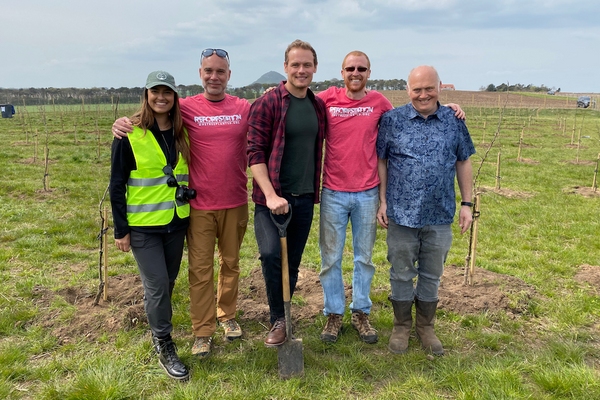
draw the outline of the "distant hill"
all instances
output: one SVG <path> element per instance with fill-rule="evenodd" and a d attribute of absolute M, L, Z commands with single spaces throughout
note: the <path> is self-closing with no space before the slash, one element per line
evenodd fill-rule
<path fill-rule="evenodd" d="M 252 83 L 258 83 L 262 84 L 264 83 L 275 84 L 279 84 L 282 80 L 286 80 L 286 77 L 279 73 L 274 71 L 270 71 L 262 75 L 259 79 Z"/>

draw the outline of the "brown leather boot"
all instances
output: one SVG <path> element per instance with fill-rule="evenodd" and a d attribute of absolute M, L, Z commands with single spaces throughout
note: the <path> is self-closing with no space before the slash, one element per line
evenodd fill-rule
<path fill-rule="evenodd" d="M 412 327 L 412 307 L 413 301 L 398 301 L 388 298 L 393 305 L 394 315 L 394 324 L 391 336 L 390 337 L 388 348 L 392 353 L 403 354 L 407 352 L 409 338 Z"/>
<path fill-rule="evenodd" d="M 438 301 L 432 302 L 427 302 L 419 301 L 415 296 L 416 320 L 415 328 L 417 336 L 420 340 L 424 349 L 431 350 L 434 355 L 442 356 L 444 353 L 443 347 L 440 341 L 435 334 L 434 329 L 435 312 L 436 312 Z"/>

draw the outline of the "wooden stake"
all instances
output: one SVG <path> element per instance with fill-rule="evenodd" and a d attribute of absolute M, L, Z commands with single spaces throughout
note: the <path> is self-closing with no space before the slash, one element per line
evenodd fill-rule
<path fill-rule="evenodd" d="M 482 139 L 482 143 L 485 143 L 485 132 L 487 120 L 487 117 L 485 117 L 484 121 L 483 132 Z"/>
<path fill-rule="evenodd" d="M 473 223 L 473 239 L 471 243 L 471 256 L 469 270 L 468 284 L 472 287 L 473 283 L 474 272 L 476 257 L 477 239 L 478 227 L 478 223 L 480 211 L 480 207 L 479 207 L 481 195 L 478 191 L 475 198 L 473 216 L 474 214 Z"/>
<path fill-rule="evenodd" d="M 48 191 L 50 190 L 49 177 L 48 168 L 49 170 L 49 147 L 48 149 L 47 144 L 46 142 L 45 153 L 45 171 L 43 181 L 44 191 Z"/>
<path fill-rule="evenodd" d="M 597 189 L 597 175 L 600 163 L 600 152 L 598 155 L 596 166 L 594 173 L 592 188 L 595 193 Z"/>
<path fill-rule="evenodd" d="M 33 162 L 35 163 L 37 159 L 37 155 L 38 141 L 38 130 L 36 127 L 35 134 L 34 152 L 34 157 Z"/>
<path fill-rule="evenodd" d="M 106 302 L 107 298 L 108 284 L 107 277 L 108 279 L 107 268 L 107 263 L 108 259 L 107 254 L 108 244 L 107 246 L 108 240 L 108 210 L 106 207 L 103 210 L 103 230 L 104 234 L 103 247 L 103 265 L 104 263 L 103 276 L 104 283 L 103 292 L 103 298 Z"/>
<path fill-rule="evenodd" d="M 501 155 L 501 151 L 498 152 L 497 161 L 496 180 L 496 184 L 495 188 L 498 189 L 500 189 L 500 171 Z"/>
<path fill-rule="evenodd" d="M 97 119 L 95 119 L 95 125 L 97 136 L 97 157 L 100 158 L 100 132 L 99 134 Z"/>
<path fill-rule="evenodd" d="M 77 125 L 78 124 L 74 123 L 74 143 L 77 144 Z"/>
<path fill-rule="evenodd" d="M 519 141 L 519 146 L 518 153 L 517 162 L 522 162 L 521 154 L 522 152 L 523 136 L 524 128 L 523 128 Z"/>
<path fill-rule="evenodd" d="M 576 157 L 576 161 L 578 164 L 579 160 L 579 155 L 581 140 L 581 128 L 582 130 L 581 126 L 578 133 L 578 141 Z"/>

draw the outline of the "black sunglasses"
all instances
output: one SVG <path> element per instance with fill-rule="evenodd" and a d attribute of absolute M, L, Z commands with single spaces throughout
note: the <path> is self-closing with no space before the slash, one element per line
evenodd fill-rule
<path fill-rule="evenodd" d="M 369 69 L 366 67 L 346 67 L 343 69 L 347 72 L 354 72 L 356 68 L 359 72 L 365 72 Z"/>
<path fill-rule="evenodd" d="M 170 187 L 177 187 L 179 186 L 177 181 L 174 175 L 174 172 L 172 166 L 168 163 L 163 169 L 163 173 L 169 177 L 167 180 L 167 186 Z"/>
<path fill-rule="evenodd" d="M 201 54 L 201 62 L 203 58 L 209 57 L 216 53 L 216 55 L 227 60 L 227 61 L 229 65 L 229 59 L 227 51 L 226 51 L 222 49 L 216 49 L 208 48 L 204 50 L 203 50 Z"/>

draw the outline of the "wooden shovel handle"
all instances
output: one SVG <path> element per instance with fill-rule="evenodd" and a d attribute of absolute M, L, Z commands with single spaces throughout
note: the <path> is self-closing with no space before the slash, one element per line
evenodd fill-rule
<path fill-rule="evenodd" d="M 281 258 L 282 274 L 283 296 L 283 301 L 288 303 L 291 299 L 290 290 L 289 272 L 288 259 L 287 240 L 285 236 L 280 238 L 281 246 Z"/>

